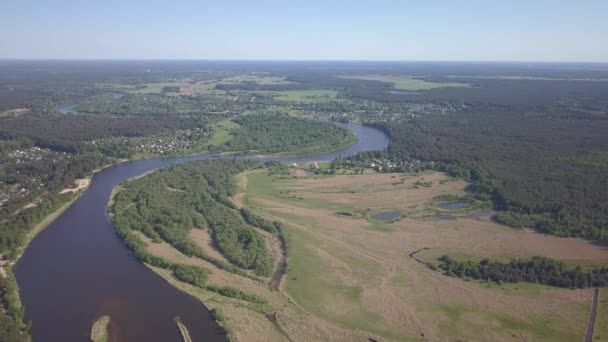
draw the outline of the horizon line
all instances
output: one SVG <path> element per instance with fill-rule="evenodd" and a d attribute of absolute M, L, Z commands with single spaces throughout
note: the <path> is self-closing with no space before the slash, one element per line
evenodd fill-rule
<path fill-rule="evenodd" d="M 245 58 L 241 59 L 223 58 L 87 58 L 40 58 L 32 57 L 24 58 L 0 57 L 0 61 L 101 61 L 121 61 L 144 62 L 226 62 L 383 62 L 418 63 L 509 63 L 545 63 L 568 64 L 586 63 L 591 64 L 608 64 L 608 60 L 603 61 L 595 60 L 495 60 L 439 59 L 338 59 L 269 59 Z"/>

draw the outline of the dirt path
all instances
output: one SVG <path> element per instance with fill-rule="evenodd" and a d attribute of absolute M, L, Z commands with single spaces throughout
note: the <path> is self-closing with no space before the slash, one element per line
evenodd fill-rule
<path fill-rule="evenodd" d="M 282 250 L 281 257 L 279 261 L 275 272 L 273 276 L 269 285 L 270 289 L 273 290 L 279 290 L 281 282 L 286 272 L 287 260 L 286 253 L 284 249 L 282 243 Z"/>
<path fill-rule="evenodd" d="M 599 288 L 595 288 L 594 291 L 592 307 L 589 319 L 588 324 L 585 340 L 585 342 L 592 342 L 594 333 L 594 329 L 597 313 L 599 298 Z"/>
<path fill-rule="evenodd" d="M 426 263 L 417 257 L 416 258 L 416 254 L 424 250 L 428 250 L 429 248 L 427 247 L 425 247 L 414 251 L 410 253 L 409 252 L 409 257 L 410 257 L 416 261 L 426 266 Z"/>

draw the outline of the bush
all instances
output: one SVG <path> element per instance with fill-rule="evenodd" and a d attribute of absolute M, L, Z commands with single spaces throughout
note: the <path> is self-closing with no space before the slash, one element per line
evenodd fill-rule
<path fill-rule="evenodd" d="M 208 273 L 205 269 L 195 266 L 177 264 L 173 266 L 173 273 L 175 277 L 179 280 L 201 288 L 204 288 L 208 277 Z"/>

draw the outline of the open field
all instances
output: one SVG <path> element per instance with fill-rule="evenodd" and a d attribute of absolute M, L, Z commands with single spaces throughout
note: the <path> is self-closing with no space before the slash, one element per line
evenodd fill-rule
<path fill-rule="evenodd" d="M 495 284 L 449 277 L 429 268 L 425 262 L 432 264 L 440 255 L 449 254 L 460 260 L 476 260 L 486 257 L 499 260 L 540 255 L 576 264 L 599 264 L 608 260 L 608 249 L 581 239 L 564 239 L 523 230 L 514 230 L 494 223 L 488 219 L 473 219 L 461 210 L 447 211 L 455 215 L 456 220 L 444 221 L 426 217 L 438 210 L 433 206 L 439 195 L 463 196 L 466 183 L 437 172 L 430 172 L 414 175 L 376 173 L 359 175 L 318 176 L 301 169 L 293 169 L 287 173 L 272 173 L 267 169 L 258 169 L 236 175 L 233 180 L 235 192 L 231 199 L 237 208 L 245 207 L 269 220 L 281 222 L 289 241 L 287 251 L 287 273 L 278 285 L 273 286 L 273 277 L 257 276 L 252 271 L 236 272 L 201 257 L 187 256 L 168 243 L 155 241 L 138 231 L 131 232 L 145 244 L 147 252 L 171 263 L 194 266 L 207 270 L 208 276 L 205 286 L 199 287 L 182 282 L 168 269 L 149 267 L 174 286 L 196 297 L 208 307 L 233 341 L 356 341 L 469 340 L 515 341 L 524 340 L 563 341 L 581 340 L 585 333 L 593 289 L 563 289 L 535 284 Z M 207 226 L 191 230 L 187 239 L 201 248 L 206 255 L 223 262 L 229 262 L 215 247 Z M 251 226 L 262 236 L 278 270 L 283 253 L 278 236 Z M 373 221 L 370 213 L 398 210 L 402 217 L 394 222 Z M 263 302 L 228 296 L 215 289 L 234 288 Z M 595 335 L 608 333 L 600 313 Z"/>
<path fill-rule="evenodd" d="M 592 339 L 595 341 L 608 341 L 608 289 L 605 288 L 600 290 L 599 298 L 599 302 L 596 321 L 594 334 Z"/>
<path fill-rule="evenodd" d="M 253 93 L 259 93 L 261 94 L 273 96 L 276 100 L 286 102 L 312 102 L 316 103 L 320 102 L 324 102 L 335 99 L 339 91 L 331 90 L 317 89 L 319 90 L 299 90 L 277 91 L 256 91 Z"/>
<path fill-rule="evenodd" d="M 406 177 L 400 182 L 402 175 L 378 174 L 355 176 L 315 177 L 300 173 L 286 179 L 279 179 L 260 172 L 249 174 L 246 194 L 240 200 L 247 206 L 285 223 L 289 230 L 291 246 L 288 260 L 289 270 L 283 290 L 307 311 L 325 320 L 347 328 L 368 331 L 390 340 L 427 338 L 433 340 L 467 339 L 484 340 L 538 340 L 561 341 L 581 340 L 584 335 L 593 289 L 566 290 L 533 284 L 513 284 L 499 285 L 461 280 L 445 276 L 414 260 L 409 254 L 424 248 L 448 252 L 453 251 L 483 257 L 533 256 L 540 255 L 567 261 L 596 262 L 608 260 L 608 250 L 581 239 L 562 239 L 526 231 L 516 231 L 488 221 L 460 217 L 454 222 L 411 217 L 389 224 L 335 214 L 337 210 L 392 209 L 413 211 L 426 207 L 437 194 L 463 194 L 464 182 L 447 180 L 444 175 L 437 173 Z M 432 182 L 432 186 L 414 187 L 420 176 Z"/>
<path fill-rule="evenodd" d="M 405 76 L 379 75 L 363 75 L 361 76 L 342 76 L 346 78 L 384 82 L 393 83 L 396 89 L 405 90 L 425 90 L 443 87 L 467 87 L 470 85 L 466 83 L 448 82 L 428 82 L 423 80 L 415 79 L 411 77 Z"/>
<path fill-rule="evenodd" d="M 0 113 L 0 117 L 7 116 L 18 116 L 28 112 L 30 110 L 26 108 L 18 108 L 16 109 L 9 110 L 1 112 Z"/>
<path fill-rule="evenodd" d="M 201 81 L 197 82 L 185 80 L 182 81 L 176 80 L 177 81 L 163 82 L 145 83 L 137 86 L 110 84 L 103 84 L 99 86 L 107 88 L 117 91 L 134 94 L 159 94 L 188 96 L 205 95 L 225 95 L 225 91 L 216 89 L 215 86 L 220 82 L 214 81 Z M 165 92 L 162 90 L 166 87 L 178 87 L 180 91 L 174 92 Z"/>
<path fill-rule="evenodd" d="M 155 243 L 140 232 L 137 236 L 148 245 L 148 251 L 154 255 L 162 257 L 167 260 L 184 264 L 200 266 L 210 271 L 208 283 L 212 286 L 237 286 L 240 291 L 256 295 L 264 299 L 265 304 L 258 304 L 223 296 L 176 280 L 170 271 L 161 268 L 149 267 L 173 285 L 199 299 L 210 309 L 219 310 L 224 315 L 220 322 L 227 330 L 231 339 L 238 341 L 286 341 L 286 334 L 293 340 L 299 341 L 310 340 L 324 340 L 341 341 L 357 340 L 364 341 L 366 337 L 371 335 L 358 332 L 351 332 L 307 314 L 287 296 L 281 292 L 271 290 L 268 283 L 258 281 L 225 271 L 206 261 L 195 257 L 187 257 L 166 243 Z"/>
<path fill-rule="evenodd" d="M 270 85 L 287 84 L 291 84 L 295 82 L 289 81 L 282 77 L 273 76 L 269 76 L 264 74 L 244 74 L 240 75 L 223 79 L 220 83 L 233 83 L 254 82 L 260 85 Z"/>
<path fill-rule="evenodd" d="M 559 78 L 543 77 L 521 76 L 508 76 L 498 75 L 494 76 L 464 75 L 449 75 L 446 77 L 453 78 L 465 78 L 488 79 L 515 80 L 529 80 L 552 81 L 589 81 L 604 82 L 608 81 L 608 79 L 596 78 Z"/>
<path fill-rule="evenodd" d="M 224 145 L 232 138 L 231 131 L 239 127 L 239 125 L 230 119 L 226 119 L 215 123 L 211 126 L 214 130 L 214 134 L 211 140 L 208 144 L 210 146 L 219 147 Z"/>
<path fill-rule="evenodd" d="M 144 83 L 138 86 L 110 84 L 100 84 L 99 86 L 127 93 L 138 94 L 158 94 L 188 96 L 205 95 L 225 95 L 226 91 L 214 88 L 219 84 L 234 84 L 252 82 L 262 85 L 282 85 L 294 83 L 282 77 L 270 76 L 263 74 L 243 74 L 236 76 L 230 77 L 219 80 L 195 81 L 191 79 L 187 79 L 163 82 Z M 180 91 L 170 92 L 163 91 L 165 87 L 178 87 Z M 15 112 L 15 114 L 20 114 L 22 110 L 17 108 L 17 110 L 0 113 L 0 115 L 11 114 L 10 112 Z"/>

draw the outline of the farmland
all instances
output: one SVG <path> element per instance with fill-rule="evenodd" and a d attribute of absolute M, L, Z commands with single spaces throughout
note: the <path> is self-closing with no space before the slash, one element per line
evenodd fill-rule
<path fill-rule="evenodd" d="M 363 75 L 361 76 L 344 76 L 344 78 L 349 78 L 354 79 L 392 83 L 396 89 L 405 90 L 426 90 L 445 87 L 468 87 L 470 84 L 455 82 L 430 82 L 412 77 L 404 76 L 380 75 Z"/>

